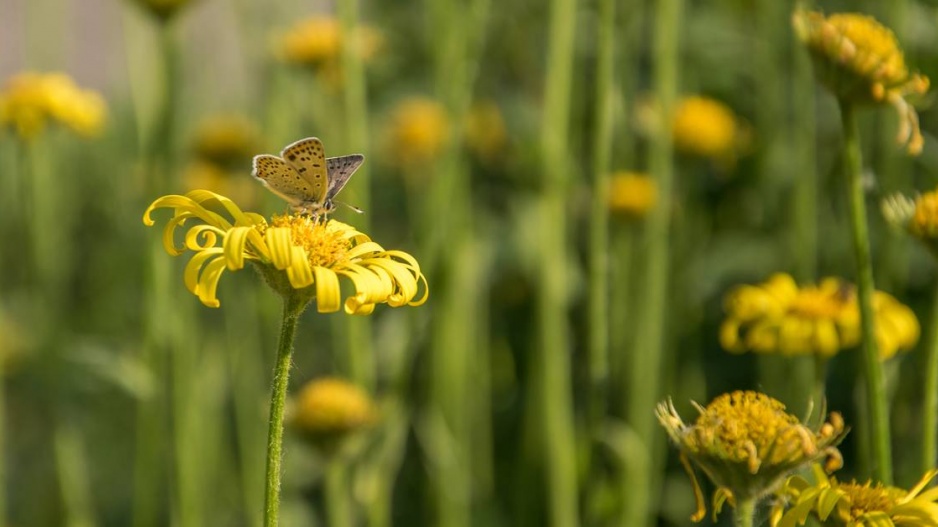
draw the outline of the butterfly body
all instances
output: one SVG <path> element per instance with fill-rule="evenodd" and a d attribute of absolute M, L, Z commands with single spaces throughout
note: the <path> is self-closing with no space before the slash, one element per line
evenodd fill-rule
<path fill-rule="evenodd" d="M 335 208 L 333 201 L 335 195 L 342 190 L 351 176 L 364 161 L 364 156 L 357 154 L 329 158 L 325 157 L 323 144 L 318 138 L 310 137 L 290 144 L 281 151 L 280 157 L 269 155 L 259 155 L 254 158 L 252 175 L 268 188 L 272 192 L 288 202 L 294 211 L 305 213 L 318 218 L 332 212 Z"/>

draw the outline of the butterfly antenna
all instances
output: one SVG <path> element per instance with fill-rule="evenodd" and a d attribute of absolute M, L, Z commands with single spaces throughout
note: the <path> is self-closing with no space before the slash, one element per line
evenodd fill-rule
<path fill-rule="evenodd" d="M 359 208 L 344 202 L 339 201 L 335 201 L 333 202 L 344 206 L 360 214 L 363 214 L 364 212 L 363 210 Z"/>

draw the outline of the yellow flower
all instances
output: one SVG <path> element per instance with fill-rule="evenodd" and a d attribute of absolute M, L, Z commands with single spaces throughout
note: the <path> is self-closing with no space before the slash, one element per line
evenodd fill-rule
<path fill-rule="evenodd" d="M 208 117 L 202 120 L 194 134 L 192 147 L 195 155 L 200 159 L 230 169 L 236 168 L 240 169 L 253 158 L 254 153 L 259 149 L 260 135 L 255 124 L 243 116 L 232 114 L 222 114 Z"/>
<path fill-rule="evenodd" d="M 609 184 L 609 209 L 614 213 L 633 218 L 643 217 L 646 213 L 654 207 L 657 200 L 657 188 L 654 180 L 644 174 L 620 171 L 612 174 Z"/>
<path fill-rule="evenodd" d="M 332 219 L 323 223 L 301 215 L 274 216 L 269 222 L 259 214 L 243 211 L 228 198 L 205 190 L 195 190 L 184 195 L 168 195 L 155 200 L 144 213 L 143 222 L 150 227 L 154 222 L 150 217 L 153 210 L 163 208 L 173 209 L 174 214 L 164 228 L 163 243 L 168 253 L 176 257 L 189 249 L 195 253 L 186 266 L 184 280 L 186 287 L 208 307 L 220 306 L 216 293 L 218 282 L 224 270 L 236 271 L 242 269 L 247 261 L 253 262 L 269 285 L 282 296 L 298 295 L 304 304 L 315 299 L 319 312 L 336 312 L 343 305 L 339 277 L 350 280 L 354 292 L 344 300 L 345 313 L 369 315 L 377 303 L 386 303 L 393 307 L 422 305 L 428 294 L 426 281 L 415 258 L 402 251 L 386 250 L 350 226 Z M 182 247 L 176 245 L 175 231 L 191 219 L 203 222 L 187 229 Z M 423 294 L 417 297 L 422 282 Z"/>
<path fill-rule="evenodd" d="M 926 248 L 930 250 L 934 256 L 938 258 L 938 190 L 933 190 L 920 195 L 913 200 L 903 195 L 898 193 L 883 200 L 882 205 L 882 211 L 885 218 L 892 225 L 903 228 L 924 244 Z"/>
<path fill-rule="evenodd" d="M 860 318 L 857 297 L 853 286 L 837 278 L 825 278 L 817 285 L 799 287 L 790 275 L 780 273 L 772 276 L 764 284 L 740 286 L 725 297 L 724 305 L 727 316 L 721 327 L 720 338 L 723 348 L 732 352 L 778 353 L 789 356 L 811 354 L 831 356 L 844 349 L 856 346 L 860 341 Z M 919 323 L 913 312 L 890 295 L 875 290 L 873 300 L 876 322 L 876 332 L 881 359 L 892 358 L 899 350 L 908 350 L 916 344 L 920 333 Z"/>
<path fill-rule="evenodd" d="M 419 97 L 414 97 L 399 102 L 393 110 L 386 131 L 386 147 L 390 158 L 396 161 L 398 165 L 406 167 L 420 167 L 430 162 L 441 154 L 448 141 L 450 125 L 446 110 L 440 103 L 430 99 Z"/>
<path fill-rule="evenodd" d="M 167 20 L 188 4 L 193 3 L 195 0 L 136 0 L 137 3 L 161 20 Z"/>
<path fill-rule="evenodd" d="M 0 125 L 10 126 L 23 139 L 33 139 L 44 131 L 47 121 L 55 121 L 71 129 L 80 135 L 88 137 L 98 135 L 102 130 L 106 115 L 106 105 L 103 99 L 98 93 L 77 87 L 72 79 L 61 73 L 42 74 L 33 72 L 25 72 L 11 77 L 0 94 Z"/>
<path fill-rule="evenodd" d="M 817 11 L 796 10 L 793 19 L 796 32 L 810 52 L 816 72 L 821 82 L 837 97 L 843 101 L 862 104 L 890 104 L 896 108 L 900 117 L 899 143 L 906 144 L 910 154 L 920 154 L 923 144 L 917 114 L 906 98 L 912 95 L 922 95 L 928 90 L 929 82 L 927 77 L 909 71 L 899 44 L 893 32 L 869 16 L 853 13 L 834 14 L 828 17 Z"/>
<path fill-rule="evenodd" d="M 282 35 L 276 43 L 276 52 L 282 61 L 315 69 L 335 72 L 341 60 L 342 47 L 347 41 L 347 37 L 343 34 L 340 22 L 333 17 L 313 16 L 300 21 Z M 376 28 L 364 25 L 358 27 L 356 36 L 359 56 L 364 60 L 369 60 L 382 48 L 383 36 Z"/>
<path fill-rule="evenodd" d="M 498 105 L 491 101 L 477 102 L 471 107 L 466 119 L 465 128 L 465 137 L 466 143 L 470 150 L 483 161 L 491 163 L 498 160 L 507 143 L 507 132 L 505 123 Z"/>
<path fill-rule="evenodd" d="M 791 527 L 804 524 L 809 516 L 813 516 L 826 526 L 865 527 L 923 526 L 938 527 L 938 488 L 925 490 L 929 482 L 938 474 L 938 470 L 931 470 L 910 490 L 870 483 L 860 484 L 855 481 L 848 483 L 840 483 L 833 477 L 829 477 L 818 467 L 814 467 L 815 485 L 811 485 L 804 479 L 798 476 L 791 477 L 779 492 L 781 498 L 771 513 L 771 527 Z M 784 510 L 786 504 L 790 506 L 788 512 Z"/>
<path fill-rule="evenodd" d="M 716 100 L 701 96 L 691 96 L 683 99 L 676 108 L 672 128 L 673 141 L 676 149 L 682 152 L 729 164 L 733 163 L 738 152 L 748 140 L 748 131 L 729 107 Z"/>
<path fill-rule="evenodd" d="M 378 412 L 368 394 L 360 388 L 343 380 L 335 378 L 322 378 L 307 383 L 302 389 L 297 397 L 292 420 L 293 427 L 312 438 L 331 438 L 343 436 L 371 425 L 377 420 Z"/>
<path fill-rule="evenodd" d="M 842 459 L 836 447 L 845 434 L 844 422 L 838 413 L 831 413 L 828 422 L 822 423 L 814 430 L 801 423 L 798 418 L 785 412 L 785 406 L 778 401 L 761 393 L 749 391 L 737 391 L 719 396 L 704 408 L 696 405 L 700 414 L 695 423 L 689 426 L 684 423 L 670 401 L 657 406 L 656 415 L 681 453 L 681 460 L 692 481 L 698 509 L 691 519 L 701 521 L 706 513 L 703 496 L 690 463 L 700 468 L 718 488 L 714 496 L 715 514 L 727 499 L 733 506 L 737 500 L 760 499 L 775 491 L 790 474 L 811 463 L 824 459 L 831 470 L 841 467 Z"/>

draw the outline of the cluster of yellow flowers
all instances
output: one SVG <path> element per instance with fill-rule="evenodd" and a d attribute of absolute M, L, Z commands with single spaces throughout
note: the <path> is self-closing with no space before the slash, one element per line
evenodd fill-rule
<path fill-rule="evenodd" d="M 906 98 L 910 96 L 923 95 L 929 88 L 929 79 L 921 74 L 909 72 L 903 53 L 893 32 L 869 16 L 852 13 L 840 13 L 825 17 L 821 12 L 797 10 L 793 18 L 795 30 L 810 52 L 819 78 L 841 101 L 862 104 L 890 104 L 896 108 L 900 116 L 899 142 L 907 145 L 909 153 L 920 154 L 923 144 L 923 138 L 919 128 L 917 114 Z"/>
<path fill-rule="evenodd" d="M 10 78 L 0 93 L 0 124 L 11 128 L 23 139 L 33 139 L 43 132 L 49 120 L 63 124 L 82 136 L 93 136 L 99 134 L 103 128 L 106 116 L 106 105 L 103 98 L 96 92 L 79 88 L 70 77 L 62 73 L 48 73 L 24 72 Z"/>
<path fill-rule="evenodd" d="M 812 354 L 827 357 L 857 345 L 860 340 L 860 318 L 857 297 L 853 286 L 839 279 L 828 278 L 815 285 L 799 287 L 790 275 L 780 273 L 773 275 L 763 284 L 739 286 L 725 297 L 726 318 L 721 327 L 720 338 L 722 346 L 729 351 L 736 352 L 778 353 L 784 355 L 805 355 Z M 913 311 L 890 295 L 876 290 L 873 300 L 876 322 L 876 333 L 881 359 L 889 359 L 901 350 L 908 350 L 917 343 L 921 329 Z"/>
<path fill-rule="evenodd" d="M 842 456 L 836 447 L 847 433 L 842 417 L 832 412 L 827 421 L 809 427 L 787 411 L 782 403 L 764 394 L 751 391 L 738 391 L 719 396 L 704 408 L 695 404 L 700 414 L 692 425 L 685 424 L 671 402 L 662 402 L 656 410 L 657 417 L 680 452 L 682 463 L 691 479 L 697 504 L 692 520 L 701 521 L 706 515 L 705 501 L 693 467 L 700 468 L 717 487 L 713 497 L 714 517 L 728 501 L 734 507 L 742 501 L 756 500 L 775 495 L 769 523 L 774 527 L 791 527 L 804 524 L 811 515 L 824 525 L 850 527 L 894 527 L 898 525 L 938 525 L 938 489 L 925 490 L 928 483 L 938 475 L 938 470 L 929 471 L 911 490 L 877 484 L 841 483 L 826 474 L 842 468 Z M 811 465 L 815 481 L 813 485 L 794 473 Z"/>

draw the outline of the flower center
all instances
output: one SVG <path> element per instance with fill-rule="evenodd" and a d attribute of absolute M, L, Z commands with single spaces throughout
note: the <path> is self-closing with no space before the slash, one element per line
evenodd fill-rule
<path fill-rule="evenodd" d="M 854 294 L 849 287 L 843 286 L 834 290 L 824 290 L 813 287 L 807 287 L 800 290 L 789 307 L 789 312 L 793 315 L 811 319 L 829 319 L 836 318 L 849 306 Z"/>
<path fill-rule="evenodd" d="M 344 261 L 352 244 L 343 234 L 343 231 L 331 228 L 330 222 L 320 223 L 307 216 L 296 214 L 292 215 L 274 215 L 271 220 L 271 226 L 291 228 L 293 245 L 299 246 L 306 250 L 310 265 L 316 267 L 331 267 L 337 263 Z"/>
<path fill-rule="evenodd" d="M 897 502 L 907 494 L 906 490 L 892 487 L 884 487 L 880 484 L 872 488 L 869 483 L 862 485 L 855 483 L 840 484 L 839 488 L 851 499 L 850 519 L 857 519 L 866 514 L 873 512 L 883 512 L 887 513 L 896 506 Z"/>
<path fill-rule="evenodd" d="M 805 436 L 802 432 L 800 423 L 797 418 L 785 412 L 785 406 L 780 402 L 761 393 L 748 391 L 737 391 L 718 397 L 712 401 L 698 418 L 695 427 L 706 436 L 712 437 L 723 452 L 736 461 L 759 461 L 751 458 L 765 452 L 773 445 L 775 454 L 782 454 L 783 458 L 791 454 L 790 447 L 801 447 Z"/>

